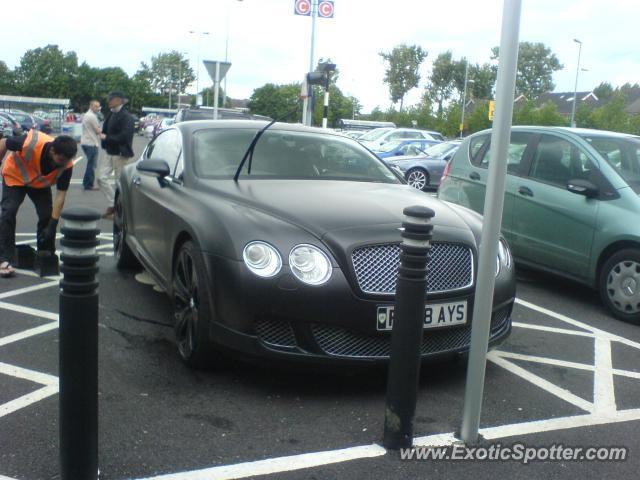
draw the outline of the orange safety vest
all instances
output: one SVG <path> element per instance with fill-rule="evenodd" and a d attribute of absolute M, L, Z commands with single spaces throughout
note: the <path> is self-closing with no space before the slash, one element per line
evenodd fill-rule
<path fill-rule="evenodd" d="M 34 188 L 46 188 L 54 185 L 65 170 L 73 166 L 73 162 L 69 161 L 65 166 L 56 168 L 46 175 L 42 174 L 41 163 L 45 144 L 52 142 L 54 138 L 33 129 L 28 132 L 22 150 L 18 152 L 12 152 L 5 160 L 2 170 L 2 175 L 7 186 L 28 186 Z"/>

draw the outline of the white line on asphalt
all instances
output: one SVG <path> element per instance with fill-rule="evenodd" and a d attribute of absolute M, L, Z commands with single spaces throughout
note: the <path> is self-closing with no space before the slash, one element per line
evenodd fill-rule
<path fill-rule="evenodd" d="M 55 385 L 48 385 L 35 391 L 13 400 L 2 405 L 0 405 L 0 418 L 42 400 L 58 392 L 58 384 Z"/>
<path fill-rule="evenodd" d="M 2 475 L 0 475 L 0 480 L 18 480 L 16 479 Z"/>
<path fill-rule="evenodd" d="M 42 318 L 54 320 L 58 320 L 59 318 L 58 314 L 41 310 L 14 304 L 2 302 L 0 302 L 0 309 L 5 309 L 20 313 L 22 313 Z"/>
<path fill-rule="evenodd" d="M 555 359 L 544 357 L 520 354 L 516 353 L 499 350 L 494 350 L 493 353 L 498 356 L 515 360 L 520 360 L 530 362 L 545 364 L 556 366 L 583 370 L 594 371 L 595 367 L 592 365 L 573 362 Z"/>
<path fill-rule="evenodd" d="M 588 332 L 552 327 L 542 325 L 538 325 L 518 322 L 513 322 L 512 325 L 514 327 L 524 328 L 533 330 L 546 331 L 546 332 L 563 334 L 589 337 L 593 338 L 595 334 Z"/>
<path fill-rule="evenodd" d="M 238 479 L 261 475 L 266 475 L 315 467 L 359 459 L 378 457 L 386 454 L 386 449 L 376 444 L 360 446 L 330 451 L 326 451 L 302 454 L 216 467 L 196 471 L 150 477 L 146 480 L 223 480 Z"/>
<path fill-rule="evenodd" d="M 53 280 L 48 282 L 31 286 L 18 289 L 6 292 L 0 294 L 0 299 L 7 298 L 44 289 L 59 285 L 59 280 Z"/>
<path fill-rule="evenodd" d="M 0 347 L 18 341 L 53 330 L 58 328 L 59 322 L 55 321 L 17 333 L 0 338 Z"/>
<path fill-rule="evenodd" d="M 44 385 L 58 385 L 58 378 L 52 375 L 39 372 L 0 362 L 0 374 L 2 374 Z"/>
<path fill-rule="evenodd" d="M 611 341 L 607 338 L 599 336 L 595 338 L 595 354 L 594 363 L 595 367 L 594 378 L 594 408 L 598 413 L 607 414 L 615 414 L 617 409 L 616 406 L 611 353 Z"/>
<path fill-rule="evenodd" d="M 522 378 L 542 389 L 577 407 L 590 413 L 594 412 L 594 405 L 591 403 L 577 396 L 568 390 L 558 386 L 505 359 L 491 352 L 487 355 L 487 359 L 495 363 L 501 367 Z"/>
<path fill-rule="evenodd" d="M 16 268 L 15 271 L 20 275 L 46 279 L 51 280 L 59 280 L 63 277 L 61 275 L 55 276 L 50 276 L 42 277 L 33 271 L 29 270 L 22 269 Z"/>

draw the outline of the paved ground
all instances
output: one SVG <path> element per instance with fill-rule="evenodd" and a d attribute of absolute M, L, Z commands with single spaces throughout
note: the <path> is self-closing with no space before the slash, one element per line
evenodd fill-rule
<path fill-rule="evenodd" d="M 385 385 L 384 371 L 317 372 L 313 374 L 234 363 L 208 372 L 191 372 L 179 362 L 173 343 L 168 300 L 140 275 L 117 272 L 110 251 L 110 223 L 102 221 L 100 270 L 100 457 L 101 479 L 145 478 L 159 475 L 166 480 L 241 478 L 260 473 L 264 479 L 300 479 L 483 478 L 638 478 L 640 444 L 636 430 L 640 424 L 640 337 L 640 329 L 607 317 L 593 292 L 577 285 L 538 274 L 520 271 L 513 334 L 501 348 L 489 356 L 481 432 L 487 440 L 505 445 L 518 441 L 531 445 L 628 446 L 630 459 L 621 463 L 538 463 L 524 467 L 518 463 L 405 461 L 373 444 L 381 440 Z M 58 478 L 57 409 L 57 280 L 24 275 L 0 282 L 0 478 L 39 480 Z M 417 444 L 450 442 L 459 427 L 463 400 L 465 367 L 463 363 L 432 365 L 423 371 L 416 421 Z M 100 192 L 84 192 L 74 183 L 68 204 L 83 204 L 103 209 L 106 205 Z M 20 241 L 33 241 L 34 213 L 27 200 L 19 221 Z M 76 177 L 84 170 L 81 162 Z M 144 143 L 138 138 L 137 151 Z"/>

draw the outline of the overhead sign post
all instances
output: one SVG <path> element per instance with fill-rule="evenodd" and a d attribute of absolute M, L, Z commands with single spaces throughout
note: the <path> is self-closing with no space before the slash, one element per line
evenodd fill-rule
<path fill-rule="evenodd" d="M 203 60 L 206 69 L 214 83 L 214 102 L 213 119 L 218 120 L 218 112 L 219 92 L 220 82 L 226 75 L 231 66 L 231 62 L 226 62 Z"/>
<path fill-rule="evenodd" d="M 478 271 L 473 311 L 471 341 L 468 363 L 461 431 L 461 439 L 467 443 L 477 443 L 484 386 L 486 362 L 492 310 L 499 237 L 503 209 L 507 166 L 507 156 L 510 137 L 517 64 L 521 0 L 504 0 L 496 94 L 495 115 L 491 137 L 491 151 L 484 207 L 484 218 L 479 250 Z"/>

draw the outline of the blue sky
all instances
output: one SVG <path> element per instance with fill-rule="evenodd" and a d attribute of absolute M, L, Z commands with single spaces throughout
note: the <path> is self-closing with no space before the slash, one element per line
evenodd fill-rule
<path fill-rule="evenodd" d="M 267 82 L 284 83 L 299 81 L 308 68 L 311 22 L 309 18 L 292 15 L 294 0 L 185 0 L 170 3 L 112 0 L 106 3 L 69 0 L 54 5 L 49 1 L 38 0 L 30 2 L 28 33 L 23 22 L 3 22 L 4 39 L 19 38 L 8 52 L 5 47 L 0 58 L 13 68 L 26 49 L 53 43 L 65 50 L 75 50 L 80 58 L 93 66 L 120 66 L 132 75 L 142 61 L 148 61 L 153 54 L 174 49 L 186 53 L 195 68 L 196 59 L 224 59 L 227 24 L 229 35 L 229 59 L 233 64 L 228 77 L 228 91 L 233 98 L 248 97 L 254 89 Z M 329 56 L 339 67 L 341 74 L 338 84 L 345 93 L 357 95 L 367 111 L 378 105 L 384 108 L 389 107 L 388 91 L 383 82 L 384 66 L 378 53 L 400 43 L 418 44 L 430 52 L 421 70 L 421 86 L 409 93 L 405 105 L 419 101 L 433 60 L 440 52 L 451 50 L 456 58 L 464 56 L 475 62 L 489 61 L 490 49 L 499 43 L 502 2 L 494 0 L 335 0 L 335 18 L 317 20 L 316 59 Z M 523 0 L 520 39 L 548 44 L 566 67 L 554 75 L 557 90 L 573 90 L 578 47 L 573 38 L 583 40 L 582 67 L 589 70 L 580 74 L 579 90 L 589 90 L 605 79 L 616 86 L 626 82 L 640 82 L 640 54 L 638 24 L 640 0 Z M 205 69 L 200 68 L 200 86 L 211 84 Z M 211 32 L 200 36 L 189 34 L 190 30 Z"/>

